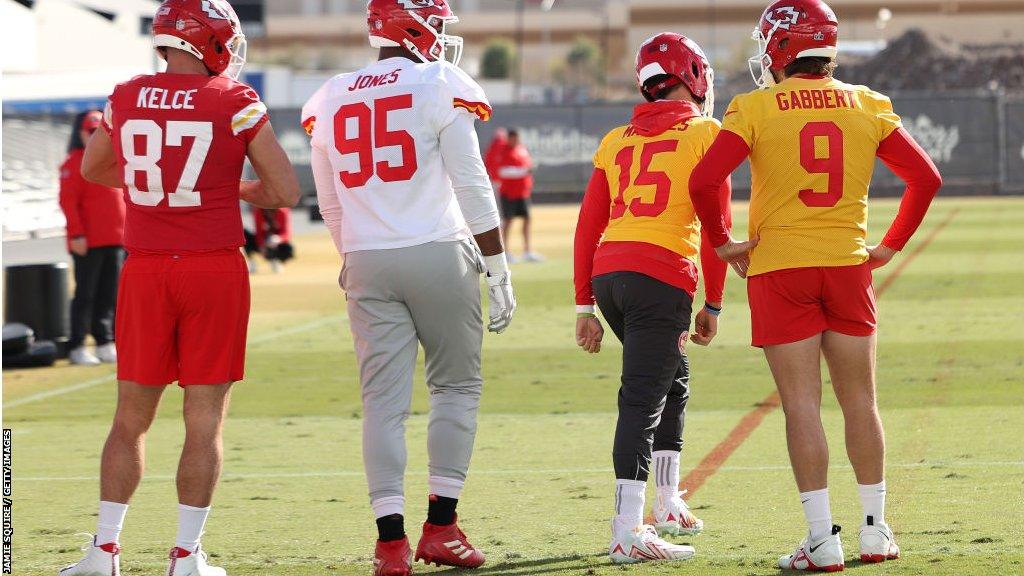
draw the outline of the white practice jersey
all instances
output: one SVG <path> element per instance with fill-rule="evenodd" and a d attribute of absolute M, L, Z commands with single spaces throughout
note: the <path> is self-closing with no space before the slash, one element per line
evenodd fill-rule
<path fill-rule="evenodd" d="M 388 58 L 360 70 L 333 77 L 312 96 L 302 110 L 302 123 L 311 137 L 312 165 L 323 215 L 340 252 L 408 247 L 440 240 L 458 240 L 498 227 L 498 217 L 489 178 L 480 155 L 473 120 L 489 120 L 491 109 L 481 87 L 462 70 L 447 62 L 417 63 L 404 58 Z"/>

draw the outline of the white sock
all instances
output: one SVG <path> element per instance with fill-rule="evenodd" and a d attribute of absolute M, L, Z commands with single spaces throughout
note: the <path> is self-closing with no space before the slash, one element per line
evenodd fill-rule
<path fill-rule="evenodd" d="M 429 476 L 428 483 L 429 493 L 438 496 L 456 499 L 459 499 L 464 485 L 464 481 L 454 478 L 435 476 Z"/>
<path fill-rule="evenodd" d="M 664 450 L 660 451 L 654 451 L 652 455 L 652 472 L 654 476 L 656 488 L 664 497 L 674 497 L 679 490 L 680 476 L 679 464 L 680 458 L 680 452 L 671 450 Z"/>
<path fill-rule="evenodd" d="M 832 519 L 830 508 L 829 493 L 827 487 L 819 490 L 799 493 L 810 532 L 811 540 L 818 540 L 827 536 L 831 533 Z"/>
<path fill-rule="evenodd" d="M 886 491 L 886 482 L 883 480 L 877 484 L 865 485 L 858 485 L 858 489 L 866 522 L 868 517 L 871 517 L 874 524 L 880 524 L 885 522 L 884 518 Z"/>
<path fill-rule="evenodd" d="M 96 538 L 95 543 L 99 545 L 110 543 L 119 543 L 119 536 L 123 528 L 124 521 L 128 508 L 128 504 L 104 501 L 100 501 L 97 526 Z"/>
<path fill-rule="evenodd" d="M 195 552 L 198 548 L 211 507 L 200 508 L 179 504 L 179 522 L 176 542 L 176 546 L 190 552 Z"/>
<path fill-rule="evenodd" d="M 404 506 L 405 500 L 404 496 L 390 496 L 375 499 L 371 501 L 371 507 L 373 510 L 375 519 L 396 514 L 404 515 Z"/>
<path fill-rule="evenodd" d="M 642 524 L 646 487 L 646 482 L 630 480 L 617 479 L 615 500 L 616 514 L 614 521 L 615 532 L 624 531 L 631 531 Z"/>

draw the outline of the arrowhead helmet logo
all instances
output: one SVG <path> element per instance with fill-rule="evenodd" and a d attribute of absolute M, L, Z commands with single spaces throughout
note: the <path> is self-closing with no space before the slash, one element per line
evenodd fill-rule
<path fill-rule="evenodd" d="M 228 13 L 220 4 L 220 0 L 202 0 L 201 5 L 202 10 L 211 18 L 216 19 L 229 20 Z"/>
<path fill-rule="evenodd" d="M 409 10 L 433 7 L 437 6 L 436 0 L 398 0 L 398 4 L 404 9 Z"/>
<path fill-rule="evenodd" d="M 777 8 L 770 12 L 766 12 L 764 18 L 768 23 L 778 28 L 788 30 L 793 25 L 797 24 L 801 13 L 791 6 L 784 6 Z"/>

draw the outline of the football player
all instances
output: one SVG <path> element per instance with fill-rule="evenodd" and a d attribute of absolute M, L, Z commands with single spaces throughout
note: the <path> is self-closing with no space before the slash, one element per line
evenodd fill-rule
<path fill-rule="evenodd" d="M 685 350 L 698 278 L 697 257 L 703 269 L 706 301 L 697 313 L 692 342 L 708 346 L 717 332 L 727 265 L 717 255 L 703 236 L 686 188 L 690 173 L 720 131 L 719 123 L 713 119 L 713 71 L 699 45 L 676 33 L 662 33 L 646 41 L 637 52 L 636 69 L 638 88 L 646 101 L 636 106 L 631 123 L 608 132 L 594 156 L 594 168 L 580 212 L 575 238 L 576 336 L 578 345 L 591 354 L 600 351 L 603 328 L 595 313 L 595 300 L 607 322 L 624 347 L 613 457 L 616 487 L 610 558 L 617 563 L 686 560 L 695 553 L 692 547 L 665 542 L 660 536 L 700 533 L 704 525 L 688 508 L 679 491 L 679 463 L 690 376 Z M 643 523 L 646 482 L 653 471 L 657 492 L 653 527 Z M 727 178 L 715 189 L 716 200 L 727 206 L 731 188 Z"/>
<path fill-rule="evenodd" d="M 690 192 L 700 218 L 719 254 L 748 275 L 748 292 L 752 321 L 752 345 L 763 348 L 777 386 L 785 414 L 789 455 L 810 532 L 793 553 L 779 558 L 783 569 L 842 571 L 845 560 L 837 526 L 833 526 L 827 485 L 828 451 L 820 416 L 821 388 L 820 358 L 823 354 L 844 416 L 847 452 L 854 469 L 863 508 L 859 539 L 861 561 L 876 562 L 898 558 L 900 551 L 885 520 L 884 436 L 875 398 L 876 315 L 871 271 L 889 262 L 917 229 L 942 181 L 933 163 L 902 126 L 888 98 L 863 86 L 848 85 L 834 78 L 839 23 L 832 9 L 820 0 L 778 0 L 766 8 L 754 33 L 761 51 L 750 63 L 759 90 L 737 96 L 727 109 L 720 134 L 691 177 Z M 907 183 L 898 214 L 879 245 L 866 246 L 868 189 L 876 156 Z M 752 173 L 749 241 L 737 242 L 728 237 L 727 210 L 719 201 L 718 186 L 749 155 Z"/>
<path fill-rule="evenodd" d="M 224 569 L 208 566 L 200 541 L 222 462 L 221 430 L 232 383 L 242 379 L 250 301 L 247 267 L 238 247 L 244 244 L 238 198 L 264 208 L 295 205 L 299 196 L 298 181 L 268 122 L 266 107 L 251 88 L 237 81 L 245 57 L 245 41 L 237 16 L 225 0 L 166 0 L 159 6 L 153 24 L 153 45 L 167 64 L 166 72 L 139 76 L 116 86 L 107 104 L 102 125 L 87 145 L 82 170 L 86 179 L 124 188 L 127 208 L 125 245 L 129 254 L 121 276 L 117 307 L 118 401 L 113 425 L 103 451 L 97 534 L 83 561 L 62 570 L 60 575 L 118 575 L 120 547 L 118 541 L 129 501 L 142 476 L 145 434 L 152 422 L 165 386 L 176 381 L 184 390 L 185 439 L 178 470 L 179 527 L 175 546 L 171 549 L 168 576 L 223 576 Z M 261 180 L 240 183 L 244 158 L 248 157 Z"/>
<path fill-rule="evenodd" d="M 367 9 L 370 45 L 379 49 L 379 61 L 360 70 L 331 78 L 305 105 L 301 120 L 311 136 L 311 162 L 322 216 L 345 263 L 340 276 L 360 370 L 364 411 L 363 454 L 371 504 L 378 529 L 374 563 L 376 575 L 399 576 L 411 574 L 412 553 L 404 527 L 405 421 L 409 414 L 418 346 L 423 345 L 431 409 L 428 428 L 429 482 L 428 513 L 414 559 L 441 565 L 472 568 L 482 565 L 486 557 L 467 540 L 457 523 L 456 510 L 472 454 L 481 389 L 481 348 L 483 331 L 479 277 L 485 271 L 490 297 L 489 331 L 500 333 L 508 327 L 516 304 L 499 229 L 499 217 L 488 174 L 480 153 L 474 120 L 488 120 L 492 111 L 480 86 L 457 66 L 463 39 L 447 34 L 447 26 L 458 20 L 445 0 L 370 0 Z"/>

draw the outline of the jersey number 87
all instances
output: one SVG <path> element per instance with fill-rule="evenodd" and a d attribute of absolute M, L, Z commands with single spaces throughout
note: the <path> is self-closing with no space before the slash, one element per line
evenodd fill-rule
<path fill-rule="evenodd" d="M 194 190 L 212 143 L 213 127 L 212 122 L 186 121 L 167 121 L 165 130 L 155 121 L 147 119 L 132 119 L 124 122 L 120 134 L 125 164 L 124 182 L 132 202 L 144 206 L 157 206 L 163 201 L 165 194 L 162 177 L 162 170 L 158 164 L 163 154 L 163 146 L 182 146 L 184 137 L 193 137 L 192 146 L 175 191 L 166 194 L 169 207 L 195 207 L 201 205 L 200 193 Z M 145 173 L 146 191 L 139 189 L 136 178 L 139 172 Z M 136 148 L 136 137 L 144 138 L 144 153 L 139 155 Z"/>

